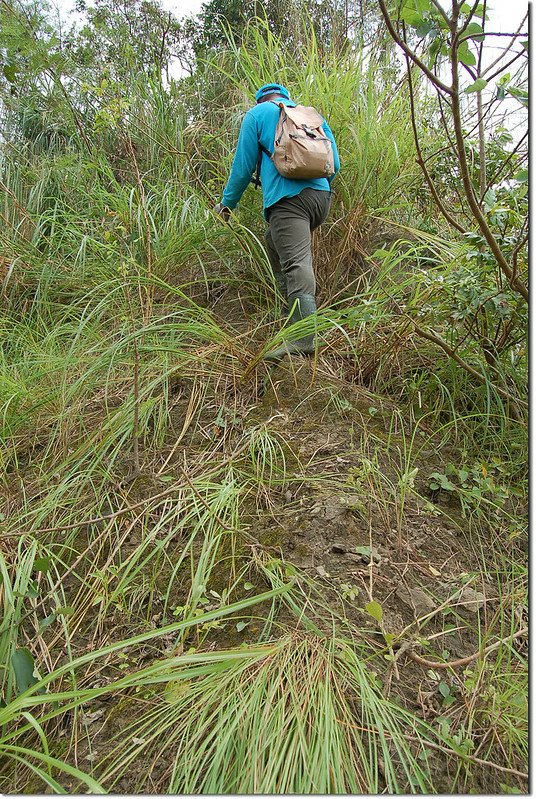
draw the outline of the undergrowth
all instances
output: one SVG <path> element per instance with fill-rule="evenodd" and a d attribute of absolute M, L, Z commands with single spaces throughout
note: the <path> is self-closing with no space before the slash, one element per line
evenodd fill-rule
<path fill-rule="evenodd" d="M 526 510 L 527 488 L 526 319 L 509 286 L 494 287 L 490 271 L 464 284 L 477 310 L 478 336 L 462 314 L 469 295 L 458 292 L 461 266 L 476 266 L 475 242 L 429 226 L 433 211 L 423 209 L 423 182 L 415 163 L 406 88 L 384 56 L 350 48 L 323 48 L 305 24 L 307 58 L 296 60 L 263 20 L 248 25 L 241 48 L 230 35 L 225 49 L 199 62 L 199 87 L 188 78 L 167 87 L 157 78 L 69 86 L 50 98 L 49 116 L 67 127 L 47 137 L 10 106 L 3 115 L 0 348 L 1 469 L 0 788 L 16 792 L 349 793 L 517 792 L 525 788 L 528 751 Z M 336 133 L 344 169 L 336 184 L 332 216 L 314 239 L 321 307 L 316 317 L 286 328 L 272 318 L 277 293 L 264 247 L 258 196 L 250 191 L 227 227 L 211 214 L 232 159 L 234 132 L 255 88 L 276 75 L 300 100 L 320 107 Z M 311 363 L 288 363 L 268 372 L 261 357 L 286 337 L 315 330 L 320 346 Z M 401 611 L 398 586 L 426 591 L 433 607 Z M 320 565 L 324 553 L 347 554 L 355 558 L 340 577 Z M 503 348 L 490 358 L 475 342 L 495 325 Z M 335 501 L 343 506 L 342 545 L 329 525 Z M 215 74 L 226 86 L 207 104 Z M 85 140 L 75 123 L 84 96 Z M 438 335 L 464 363 L 454 360 L 437 342 Z M 83 65 L 72 62 L 73 78 L 86 77 Z M 316 522 L 312 507 L 316 500 L 327 510 Z"/>

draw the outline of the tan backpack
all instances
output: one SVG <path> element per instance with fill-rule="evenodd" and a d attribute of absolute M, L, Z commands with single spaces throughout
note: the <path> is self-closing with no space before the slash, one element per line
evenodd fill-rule
<path fill-rule="evenodd" d="M 255 173 L 251 180 L 256 189 L 261 185 L 260 176 L 262 153 L 271 158 L 278 172 L 285 178 L 304 179 L 328 178 L 335 172 L 331 140 L 326 136 L 322 127 L 324 118 L 313 108 L 300 105 L 290 107 L 276 101 L 271 101 L 280 108 L 280 114 L 276 129 L 272 154 L 259 142 L 259 154 Z"/>
<path fill-rule="evenodd" d="M 274 164 L 282 177 L 298 179 L 329 178 L 334 172 L 334 162 L 331 141 L 326 135 L 322 127 L 324 118 L 314 108 L 298 105 L 294 107 L 286 106 L 282 103 L 276 103 L 280 109 L 280 115 L 276 128 L 272 158 Z"/>

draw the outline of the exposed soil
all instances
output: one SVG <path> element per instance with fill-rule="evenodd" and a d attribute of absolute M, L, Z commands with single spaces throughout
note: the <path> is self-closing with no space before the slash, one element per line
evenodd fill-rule
<path fill-rule="evenodd" d="M 467 522 L 456 503 L 443 492 L 429 493 L 428 478 L 451 454 L 423 425 L 416 438 L 418 447 L 411 457 L 412 477 L 405 491 L 401 484 L 406 443 L 413 431 L 402 413 L 393 428 L 394 403 L 354 383 L 339 379 L 328 353 L 317 360 L 292 359 L 271 370 L 267 381 L 263 365 L 245 383 L 219 387 L 218 397 L 206 395 L 187 425 L 192 386 L 180 377 L 170 387 L 172 402 L 171 435 L 160 456 L 168 474 L 187 465 L 193 474 L 209 450 L 222 461 L 247 439 L 247 432 L 262 425 L 280 445 L 279 480 L 242 496 L 240 526 L 246 535 L 235 539 L 237 564 L 250 562 L 252 541 L 256 553 L 275 556 L 297 568 L 305 590 L 318 591 L 346 634 L 364 637 L 390 657 L 374 661 L 387 694 L 429 722 L 444 713 L 444 696 L 437 687 L 445 682 L 458 697 L 463 673 L 461 669 L 430 668 L 397 651 L 400 645 L 435 663 L 472 657 L 480 648 L 480 635 L 499 606 L 495 587 L 482 573 L 482 561 L 467 536 Z M 73 761 L 86 771 L 111 749 L 111 739 L 135 719 L 140 704 L 126 697 L 95 700 L 79 717 L 67 719 L 62 734 L 77 741 Z M 120 610 L 105 622 L 105 641 L 119 641 L 150 625 L 156 627 L 173 621 L 169 609 L 184 602 L 189 589 L 189 573 L 177 573 L 166 617 L 162 600 L 156 593 L 140 627 Z M 162 490 L 155 467 L 131 480 L 132 464 L 128 456 L 118 465 L 125 481 L 117 486 L 133 504 Z M 257 641 L 262 620 L 239 632 L 232 623 L 208 632 L 201 647 L 229 648 Z M 176 650 L 176 639 L 172 637 L 130 652 L 124 666 L 140 667 Z M 468 788 L 473 792 L 501 793 L 502 774 L 474 766 Z M 142 756 L 113 789 L 121 793 L 135 792 L 150 763 Z M 225 561 L 213 567 L 211 590 L 224 591 L 230 579 Z M 435 782 L 438 791 L 450 789 L 452 775 L 439 757 Z M 244 303 L 237 301 L 226 318 L 226 324 L 240 329 Z M 140 545 L 139 534 L 134 526 L 122 549 L 125 558 Z M 93 688 L 121 675 L 106 665 L 91 684 Z M 290 629 L 300 622 L 282 605 L 277 622 Z M 159 774 L 145 782 L 144 792 L 162 790 Z M 257 591 L 268 589 L 253 567 L 249 578 Z M 365 610 L 371 601 L 381 607 L 381 619 Z M 434 642 L 425 652 L 417 639 L 424 635 Z M 256 617 L 268 612 L 269 603 L 255 607 Z M 156 581 L 166 585 L 170 573 L 162 572 Z M 76 782 L 63 781 L 68 790 L 76 789 Z M 510 784 L 523 785 L 510 776 Z M 314 619 L 322 627 L 326 619 Z"/>

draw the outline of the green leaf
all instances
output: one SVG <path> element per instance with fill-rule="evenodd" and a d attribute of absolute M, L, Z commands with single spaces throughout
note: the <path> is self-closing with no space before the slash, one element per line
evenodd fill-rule
<path fill-rule="evenodd" d="M 446 697 L 450 696 L 451 693 L 450 688 L 446 683 L 442 682 L 439 685 L 438 689 L 442 696 L 446 698 Z"/>
<path fill-rule="evenodd" d="M 28 586 L 27 593 L 26 595 L 31 598 L 37 598 L 39 595 L 39 590 L 37 582 L 34 579 Z"/>
<path fill-rule="evenodd" d="M 37 558 L 34 562 L 34 570 L 45 573 L 50 570 L 51 561 L 51 557 L 43 557 Z"/>
<path fill-rule="evenodd" d="M 56 618 L 56 614 L 52 613 L 44 618 L 40 623 L 39 625 L 39 629 L 40 631 L 45 628 L 47 627 L 54 622 Z"/>
<path fill-rule="evenodd" d="M 400 20 L 405 22 L 412 27 L 418 27 L 424 24 L 425 20 L 422 15 L 418 12 L 408 8 L 404 8 L 400 13 Z"/>
<path fill-rule="evenodd" d="M 509 87 L 507 91 L 510 94 L 520 102 L 523 106 L 528 108 L 528 91 L 521 87 Z"/>
<path fill-rule="evenodd" d="M 236 628 L 238 632 L 240 632 L 245 629 L 248 625 L 248 623 L 244 622 L 239 622 L 236 624 Z"/>
<path fill-rule="evenodd" d="M 473 12 L 472 7 L 469 3 L 463 3 L 460 9 L 461 13 L 465 15 L 471 15 L 480 18 L 484 18 L 484 4 L 479 4 Z M 487 14 L 486 17 L 487 20 Z"/>
<path fill-rule="evenodd" d="M 254 588 L 254 586 L 252 583 L 248 582 L 247 581 L 244 585 L 244 590 L 250 590 Z"/>
<path fill-rule="evenodd" d="M 365 605 L 364 609 L 366 613 L 372 617 L 381 624 L 383 617 L 383 613 L 381 605 L 377 602 L 373 600 Z"/>
<path fill-rule="evenodd" d="M 470 93 L 480 91 L 487 85 L 487 81 L 482 78 L 477 78 L 477 80 L 465 89 L 465 93 Z"/>
<path fill-rule="evenodd" d="M 424 20 L 422 24 L 416 26 L 416 34 L 421 38 L 426 37 L 434 28 L 434 24 L 428 20 Z"/>
<path fill-rule="evenodd" d="M 432 64 L 437 54 L 441 48 L 441 41 L 439 38 L 435 38 L 428 49 L 429 57 L 429 63 Z"/>
<path fill-rule="evenodd" d="M 467 66 L 472 66 L 476 65 L 476 59 L 475 55 L 471 51 L 467 41 L 463 41 L 458 48 L 458 57 L 461 62 L 462 63 Z"/>
<path fill-rule="evenodd" d="M 488 212 L 495 206 L 496 202 L 496 197 L 495 193 L 492 189 L 488 189 L 485 194 L 483 198 L 483 202 L 485 211 Z"/>
<path fill-rule="evenodd" d="M 435 472 L 430 475 L 429 480 L 429 485 L 432 490 L 436 490 L 436 487 L 444 490 L 451 491 L 455 490 L 454 484 L 450 481 L 446 475 L 438 472 Z"/>
<path fill-rule="evenodd" d="M 39 681 L 40 678 L 34 675 L 35 666 L 33 657 L 30 651 L 25 647 L 21 647 L 16 649 L 11 658 L 11 662 L 15 675 L 18 694 L 25 692 L 30 687 Z"/>
<path fill-rule="evenodd" d="M 528 170 L 525 169 L 518 172 L 513 178 L 513 180 L 514 180 L 521 183 L 526 183 L 528 180 Z"/>
<path fill-rule="evenodd" d="M 469 37 L 477 41 L 483 41 L 485 37 L 482 26 L 479 24 L 474 22 L 470 22 L 463 34 L 464 37 Z"/>
<path fill-rule="evenodd" d="M 4 65 L 3 72 L 4 76 L 9 83 L 15 83 L 17 70 L 14 65 Z"/>
<path fill-rule="evenodd" d="M 56 610 L 56 616 L 61 617 L 61 616 L 66 617 L 71 616 L 74 614 L 75 610 L 73 606 L 63 606 L 65 607 L 61 607 Z"/>

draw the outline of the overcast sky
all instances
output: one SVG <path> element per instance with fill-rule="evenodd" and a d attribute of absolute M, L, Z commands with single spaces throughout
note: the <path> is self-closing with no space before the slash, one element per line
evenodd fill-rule
<path fill-rule="evenodd" d="M 512 33 L 516 31 L 527 12 L 528 8 L 528 0 L 491 0 L 487 5 L 488 19 L 486 27 L 487 32 L 502 33 Z M 204 0 L 159 0 L 162 7 L 174 13 L 178 19 L 199 13 Z M 50 0 L 52 8 L 56 8 L 62 20 L 69 24 L 76 21 L 83 22 L 83 15 L 74 12 L 75 0 Z M 500 55 L 501 50 L 497 49 L 498 45 L 504 47 L 509 40 L 501 37 L 489 37 L 484 46 L 483 66 L 492 62 Z M 503 104 L 503 109 L 508 108 L 508 115 L 512 114 L 513 118 L 509 120 L 509 126 L 519 124 L 526 116 L 520 109 L 519 105 L 515 100 Z M 179 77 L 181 73 L 179 65 L 172 65 L 170 73 L 174 77 Z M 450 6 L 450 0 L 440 0 L 447 10 Z M 485 92 L 491 96 L 493 89 L 493 81 Z M 467 85 L 470 81 L 469 76 L 462 74 L 462 79 Z M 527 31 L 528 26 L 526 21 L 522 30 Z"/>
<path fill-rule="evenodd" d="M 528 4 L 527 0 L 497 0 L 488 4 L 488 12 L 489 16 L 488 29 L 499 32 L 509 32 L 516 29 L 527 10 Z M 179 18 L 198 13 L 202 4 L 202 0 L 160 0 L 160 4 L 167 10 L 171 11 Z M 52 0 L 51 7 L 57 7 L 63 17 L 67 16 L 68 20 L 74 20 L 78 16 L 82 19 L 82 15 L 78 15 L 73 11 L 75 4 L 75 0 Z"/>

